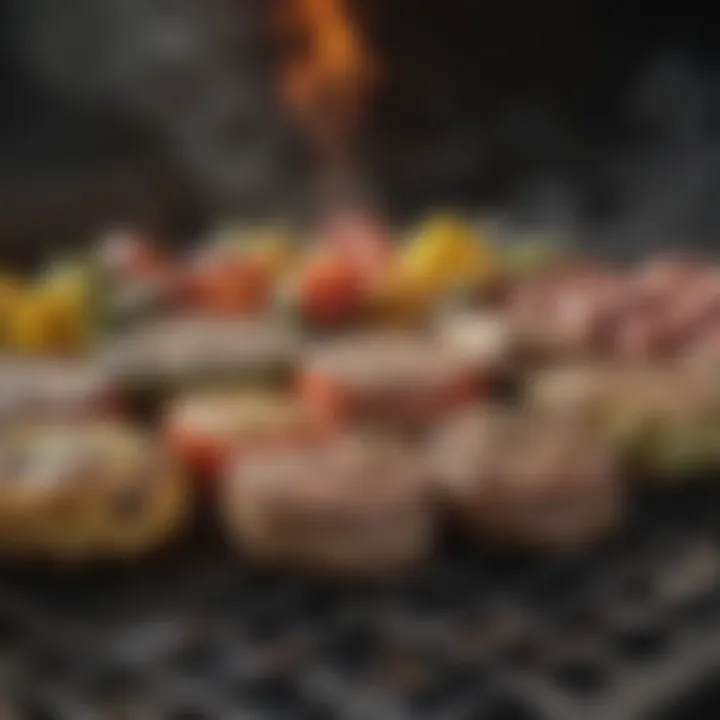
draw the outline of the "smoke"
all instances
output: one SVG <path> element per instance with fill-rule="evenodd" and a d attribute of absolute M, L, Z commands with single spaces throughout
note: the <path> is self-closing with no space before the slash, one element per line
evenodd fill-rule
<path fill-rule="evenodd" d="M 654 248 L 712 248 L 720 237 L 720 129 L 718 123 L 720 92 L 715 77 L 686 53 L 668 51 L 647 59 L 622 94 L 619 112 L 625 136 L 605 146 L 603 153 L 580 153 L 577 166 L 585 164 L 580 174 L 553 175 L 545 169 L 544 174 L 521 183 L 507 210 L 507 223 L 538 224 L 564 235 L 574 234 L 580 243 L 620 256 L 642 253 Z M 550 131 L 543 135 L 547 146 L 562 153 L 565 148 Z M 595 207 L 598 194 L 604 198 L 604 212 L 585 213 L 587 206 Z"/>
<path fill-rule="evenodd" d="M 552 102 L 558 70 L 572 64 L 571 56 L 538 63 L 536 49 L 525 55 L 509 53 L 513 67 L 483 62 L 471 52 L 511 46 L 512 37 L 492 44 L 477 41 L 462 13 L 453 21 L 447 5 L 443 33 L 436 32 L 438 4 L 429 2 L 425 11 L 396 13 L 395 23 L 377 49 L 394 99 L 395 120 L 383 123 L 384 105 L 370 105 L 367 119 L 375 132 L 364 156 L 379 192 L 389 202 L 418 213 L 430 205 L 457 202 L 513 224 L 577 235 L 583 243 L 619 253 L 672 245 L 711 246 L 720 234 L 720 87 L 710 66 L 686 51 L 652 51 L 623 78 L 623 87 L 608 99 L 616 127 L 596 130 Z M 106 109 L 153 129 L 162 143 L 210 195 L 258 210 L 269 197 L 274 207 L 302 206 L 309 198 L 301 193 L 310 168 L 301 152 L 303 143 L 277 103 L 277 77 L 268 36 L 269 3 L 260 0 L 26 0 L 17 3 L 26 70 L 64 98 Z M 580 71 L 579 80 L 588 103 L 604 104 L 596 77 Z M 607 41 L 607 63 L 617 50 Z M 492 17 L 480 25 L 492 29 Z"/>
<path fill-rule="evenodd" d="M 620 189 L 622 201 L 619 232 L 641 246 L 708 245 L 720 233 L 720 208 L 717 201 L 720 188 L 720 130 L 717 124 L 718 94 L 713 78 L 708 77 L 687 57 L 669 53 L 646 65 L 630 95 L 627 114 L 642 139 L 635 151 L 615 160 L 611 179 Z"/>
<path fill-rule="evenodd" d="M 270 59 L 262 2 L 225 0 L 69 0 L 60 4 L 57 0 L 28 0 L 18 9 L 22 16 L 24 59 L 27 69 L 60 95 L 91 106 L 104 108 L 154 131 L 161 142 L 211 196 L 256 204 L 271 194 L 279 196 L 288 177 L 292 138 L 276 106 L 274 68 Z"/>

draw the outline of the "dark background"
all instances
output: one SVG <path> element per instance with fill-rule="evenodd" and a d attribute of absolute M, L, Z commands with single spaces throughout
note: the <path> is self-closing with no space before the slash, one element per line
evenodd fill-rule
<path fill-rule="evenodd" d="M 451 204 L 538 224 L 579 230 L 585 241 L 616 247 L 685 243 L 712 244 L 720 226 L 720 162 L 718 57 L 710 11 L 690 2 L 650 14 L 637 3 L 549 1 L 544 3 L 459 0 L 356 0 L 355 13 L 384 68 L 384 83 L 369 106 L 360 144 L 364 167 L 378 198 L 397 216 L 412 216 L 431 206 Z M 47 242 L 81 242 L 105 224 L 130 221 L 155 226 L 172 235 L 192 235 L 210 217 L 224 211 L 257 216 L 298 214 L 312 206 L 313 168 L 307 147 L 276 101 L 277 64 L 268 24 L 275 0 L 0 0 L 0 83 L 4 102 L 0 120 L 0 239 L 27 253 Z"/>

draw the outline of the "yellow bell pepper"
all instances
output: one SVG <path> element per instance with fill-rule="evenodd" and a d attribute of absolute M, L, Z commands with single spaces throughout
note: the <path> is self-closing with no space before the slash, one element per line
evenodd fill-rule
<path fill-rule="evenodd" d="M 10 330 L 10 338 L 13 349 L 21 353 L 34 355 L 48 353 L 51 349 L 50 337 L 48 329 L 50 325 L 48 309 L 48 304 L 39 292 L 34 289 L 29 289 L 22 295 L 11 321 Z"/>
<path fill-rule="evenodd" d="M 66 266 L 51 271 L 25 292 L 19 304 L 13 324 L 12 341 L 18 351 L 33 354 L 62 354 L 78 352 L 84 347 L 89 331 L 90 286 L 86 275 L 82 268 Z"/>
<path fill-rule="evenodd" d="M 419 289 L 431 295 L 437 295 L 455 286 L 471 283 L 483 283 L 490 279 L 495 271 L 496 265 L 494 254 L 489 241 L 474 230 L 471 225 L 453 216 L 441 215 L 427 221 L 418 233 L 405 248 L 400 261 L 400 274 Z"/>
<path fill-rule="evenodd" d="M 60 352 L 78 352 L 85 346 L 89 335 L 91 303 L 93 302 L 91 280 L 86 268 L 79 266 L 68 266 L 60 269 L 47 282 L 46 295 L 54 310 L 50 312 L 54 323 L 52 332 L 56 349 Z"/>
<path fill-rule="evenodd" d="M 370 300 L 371 312 L 371 322 L 382 327 L 402 327 L 414 324 L 425 317 L 432 304 L 432 295 L 428 292 L 413 278 L 397 265 L 390 268 L 386 276 L 375 288 Z"/>
<path fill-rule="evenodd" d="M 293 264 L 295 257 L 295 245 L 291 233 L 282 228 L 271 228 L 259 232 L 247 245 L 247 251 L 250 257 L 259 261 L 268 271 L 274 279 L 281 277 Z"/>
<path fill-rule="evenodd" d="M 18 282 L 8 275 L 0 275 L 0 346 L 8 344 L 13 315 L 14 317 L 22 291 Z"/>

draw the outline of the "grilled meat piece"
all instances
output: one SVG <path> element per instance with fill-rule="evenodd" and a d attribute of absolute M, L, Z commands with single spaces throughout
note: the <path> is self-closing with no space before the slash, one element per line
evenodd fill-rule
<path fill-rule="evenodd" d="M 321 413 L 370 427 L 395 431 L 424 430 L 440 418 L 473 400 L 482 392 L 471 362 L 431 339 L 418 336 L 395 334 L 377 334 L 329 342 L 311 349 L 304 361 L 300 379 L 300 393 L 306 403 Z"/>
<path fill-rule="evenodd" d="M 0 423 L 11 424 L 22 421 L 61 420 L 68 421 L 81 418 L 106 416 L 119 409 L 118 396 L 110 376 L 96 363 L 84 360 L 40 358 L 6 358 L 0 361 Z"/>
<path fill-rule="evenodd" d="M 626 464 L 648 476 L 681 479 L 707 468 L 720 466 L 720 381 L 712 374 L 675 365 L 615 364 L 551 370 L 537 374 L 531 379 L 528 397 L 530 405 L 549 412 L 594 422 L 595 431 L 609 440 L 624 459 Z"/>
<path fill-rule="evenodd" d="M 625 486 L 617 470 L 614 453 L 582 423 L 557 415 L 542 415 L 523 410 L 482 409 L 474 410 L 456 418 L 440 429 L 430 448 L 431 463 L 445 495 L 450 512 L 471 536 L 508 546 L 545 551 L 575 549 L 605 536 L 621 522 L 626 508 Z"/>
<path fill-rule="evenodd" d="M 200 317 L 185 317 L 151 323 L 111 341 L 103 353 L 102 362 L 119 383 L 132 390 L 159 392 L 195 385 L 202 386 L 219 382 L 234 381 L 253 384 L 274 385 L 283 382 L 292 371 L 298 355 L 299 341 L 293 334 L 276 325 L 254 321 Z"/>
<path fill-rule="evenodd" d="M 405 572 L 417 566 L 432 550 L 435 538 L 435 518 L 429 479 L 414 455 L 405 447 L 387 442 L 344 438 L 323 447 L 299 448 L 240 456 L 236 465 L 227 475 L 221 491 L 221 509 L 229 536 L 248 557 L 261 564 L 290 567 L 318 574 L 356 577 L 386 577 Z"/>

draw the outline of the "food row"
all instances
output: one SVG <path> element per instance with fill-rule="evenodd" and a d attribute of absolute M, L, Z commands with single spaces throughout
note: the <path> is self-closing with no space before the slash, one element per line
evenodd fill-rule
<path fill-rule="evenodd" d="M 441 521 L 454 520 L 473 538 L 549 550 L 575 547 L 603 536 L 622 519 L 626 491 L 613 452 L 584 426 L 559 415 L 542 419 L 527 411 L 481 406 L 469 395 L 451 411 L 434 392 L 400 383 L 393 390 L 406 411 L 414 410 L 436 426 L 421 435 L 404 435 L 408 414 L 383 419 L 382 432 L 371 420 L 374 410 L 351 428 L 344 417 L 326 414 L 324 404 L 309 404 L 295 396 L 246 389 L 185 395 L 170 404 L 159 434 L 115 416 L 87 412 L 62 421 L 56 413 L 41 421 L 37 406 L 31 419 L 7 427 L 1 441 L 0 550 L 8 556 L 71 563 L 135 557 L 151 551 L 186 530 L 193 503 L 202 493 L 216 503 L 226 535 L 249 560 L 331 574 L 371 575 L 402 572 L 417 566 L 436 546 Z M 374 403 L 374 389 L 357 387 L 359 401 Z"/>
<path fill-rule="evenodd" d="M 300 250 L 275 233 L 224 241 L 174 260 L 146 241 L 126 236 L 102 244 L 88 267 L 65 269 L 48 283 L 74 301 L 61 304 L 59 292 L 38 324 L 21 325 L 34 340 L 0 360 L 0 554 L 13 558 L 71 563 L 139 557 L 186 532 L 197 500 L 214 504 L 226 536 L 243 557 L 262 564 L 339 575 L 392 575 L 415 568 L 436 549 L 443 527 L 453 527 L 470 541 L 551 553 L 579 548 L 604 537 L 622 524 L 634 483 L 685 482 L 720 471 L 720 381 L 714 355 L 720 336 L 720 281 L 713 267 L 698 260 L 657 258 L 623 269 L 537 244 L 501 249 L 452 216 L 432 220 L 407 242 L 392 244 L 389 231 L 373 217 L 342 217 L 329 224 L 311 244 Z M 86 342 L 64 359 L 57 324 L 73 307 Z M 19 327 L 8 303 L 5 328 Z"/>
<path fill-rule="evenodd" d="M 216 504 L 227 535 L 244 556 L 259 562 L 314 571 L 366 575 L 411 569 L 434 549 L 440 526 L 450 522 L 472 539 L 532 550 L 554 551 L 578 548 L 603 537 L 622 522 L 632 483 L 645 479 L 688 482 L 699 473 L 720 468 L 720 395 L 716 376 L 695 369 L 603 366 L 541 368 L 526 375 L 520 399 L 502 402 L 494 397 L 495 366 L 479 363 L 437 336 L 377 333 L 296 344 L 294 355 L 278 353 L 278 345 L 260 346 L 269 328 L 235 321 L 204 321 L 203 330 L 192 329 L 186 355 L 143 354 L 143 362 L 113 352 L 94 363 L 71 360 L 4 364 L 2 432 L 0 439 L 0 551 L 10 556 L 74 562 L 140 556 L 184 531 L 197 498 L 204 496 Z M 127 412 L 136 396 L 148 392 L 160 414 L 150 429 Z M 167 321 L 179 333 L 183 323 Z"/>
<path fill-rule="evenodd" d="M 68 354 L 82 352 L 106 334 L 158 315 L 190 312 L 217 317 L 254 317 L 270 315 L 306 326 L 333 328 L 361 322 L 391 323 L 416 321 L 426 314 L 441 293 L 458 283 L 480 283 L 491 277 L 493 264 L 490 242 L 472 226 L 452 216 L 438 216 L 427 221 L 405 243 L 397 243 L 382 223 L 369 215 L 350 215 L 334 217 L 309 240 L 305 235 L 274 227 L 249 230 L 232 226 L 219 229 L 191 250 L 171 252 L 153 239 L 131 231 L 105 235 L 85 257 L 52 263 L 31 280 L 7 275 L 0 277 L 0 346 L 22 354 Z"/>
<path fill-rule="evenodd" d="M 206 317 L 269 317 L 307 331 L 417 327 L 427 322 L 442 306 L 486 306 L 490 300 L 524 352 L 550 360 L 598 357 L 656 361 L 670 357 L 712 362 L 719 346 L 720 270 L 714 260 L 662 256 L 620 266 L 575 254 L 555 244 L 541 241 L 498 243 L 491 235 L 452 215 L 435 215 L 404 237 L 397 237 L 379 220 L 370 215 L 348 214 L 334 217 L 310 237 L 282 229 L 221 229 L 190 251 L 173 253 L 139 233 L 114 233 L 104 237 L 85 258 L 51 264 L 31 280 L 0 274 L 0 347 L 23 356 L 82 354 L 110 334 L 153 318 L 183 314 L 199 314 Z"/>

